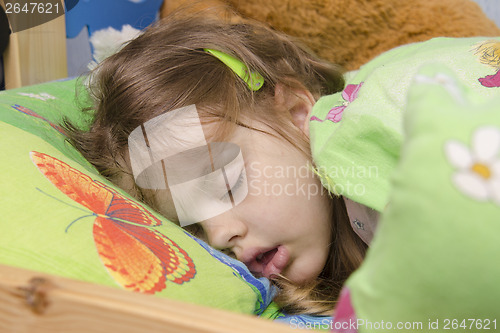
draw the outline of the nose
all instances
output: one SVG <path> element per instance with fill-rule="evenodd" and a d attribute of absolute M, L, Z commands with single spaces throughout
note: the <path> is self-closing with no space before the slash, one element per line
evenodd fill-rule
<path fill-rule="evenodd" d="M 243 238 L 244 238 L 248 231 L 246 224 L 242 221 L 232 217 L 227 214 L 222 214 L 218 216 L 204 221 L 203 220 L 202 225 L 207 235 L 209 244 L 218 249 L 232 248 L 237 245 L 238 241 Z"/>

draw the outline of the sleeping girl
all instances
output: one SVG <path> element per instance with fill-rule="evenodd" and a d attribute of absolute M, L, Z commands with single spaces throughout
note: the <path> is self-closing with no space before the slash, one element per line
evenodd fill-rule
<path fill-rule="evenodd" d="M 309 128 L 312 110 L 320 97 L 342 91 L 345 87 L 341 68 L 317 58 L 287 36 L 254 23 L 229 23 L 201 16 L 176 14 L 147 30 L 100 64 L 92 73 L 90 91 L 94 104 L 89 109 L 94 113 L 90 129 L 83 131 L 67 123 L 72 142 L 86 158 L 107 178 L 172 221 L 179 223 L 195 234 L 206 238 L 213 247 L 229 252 L 246 264 L 252 273 L 272 279 L 281 288 L 277 300 L 288 313 L 331 314 L 344 282 L 363 260 L 378 214 L 366 205 L 325 190 L 311 154 Z M 363 220 L 364 228 L 355 228 L 359 219 Z"/>

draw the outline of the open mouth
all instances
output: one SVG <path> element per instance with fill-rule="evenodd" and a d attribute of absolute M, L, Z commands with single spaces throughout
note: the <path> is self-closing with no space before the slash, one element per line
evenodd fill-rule
<path fill-rule="evenodd" d="M 259 254 L 256 259 L 257 262 L 265 266 L 266 265 L 271 261 L 278 250 L 278 248 L 275 248 L 271 250 L 264 253 Z"/>
<path fill-rule="evenodd" d="M 268 278 L 279 275 L 284 269 L 287 265 L 289 260 L 289 252 L 285 247 L 280 245 L 280 246 L 273 248 L 269 250 L 254 250 L 250 258 L 245 263 L 248 267 L 251 272 L 258 275 Z"/>

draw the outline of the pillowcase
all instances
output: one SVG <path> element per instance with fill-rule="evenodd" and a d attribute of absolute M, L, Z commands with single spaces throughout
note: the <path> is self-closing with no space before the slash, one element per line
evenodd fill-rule
<path fill-rule="evenodd" d="M 198 304 L 248 314 L 263 314 L 271 302 L 274 291 L 267 279 L 255 279 L 244 265 L 212 249 L 143 204 L 138 202 L 106 180 L 66 141 L 64 130 L 57 125 L 65 115 L 79 124 L 85 123 L 87 115 L 81 113 L 75 102 L 75 89 L 81 85 L 73 79 L 0 92 L 0 144 L 2 155 L 0 162 L 1 184 L 0 219 L 0 263 L 52 274 Z M 264 316 L 273 318 L 278 315 L 276 311 L 267 311 Z M 85 92 L 79 92 L 81 99 L 85 100 Z"/>
<path fill-rule="evenodd" d="M 76 78 L 0 92 L 0 152 L 1 191 L 0 210 L 2 217 L 0 224 L 0 263 L 46 273 L 198 304 L 280 321 L 293 327 L 319 328 L 318 322 L 331 322 L 331 317 L 314 317 L 303 315 L 289 315 L 282 312 L 273 299 L 277 291 L 267 278 L 255 278 L 244 264 L 214 249 L 119 189 L 101 176 L 66 140 L 64 129 L 57 125 L 66 117 L 83 128 L 91 116 L 81 112 L 77 100 L 87 104 L 87 93 Z"/>
<path fill-rule="evenodd" d="M 484 37 L 473 38 L 437 38 L 424 42 L 401 46 L 385 53 L 363 66 L 349 77 L 344 91 L 321 98 L 313 108 L 310 126 L 311 149 L 317 172 L 321 176 L 323 185 L 333 193 L 341 195 L 381 212 L 386 206 L 390 189 L 390 176 L 398 161 L 403 140 L 402 114 L 406 107 L 406 99 L 411 79 L 422 65 L 439 62 L 455 69 L 457 77 L 470 86 L 472 90 L 485 97 L 498 95 L 498 88 L 490 88 L 500 83 L 499 67 L 498 60 L 500 38 L 486 41 Z"/>
<path fill-rule="evenodd" d="M 384 330 L 409 331 L 457 330 L 472 331 L 499 330 L 500 289 L 498 282 L 500 267 L 495 259 L 500 257 L 499 235 L 500 231 L 500 96 L 490 98 L 478 94 L 459 79 L 459 75 L 441 64 L 423 66 L 411 81 L 404 124 L 405 137 L 400 160 L 392 178 L 388 205 L 363 264 L 348 280 L 337 308 L 334 330 L 341 332 L 374 332 Z"/>

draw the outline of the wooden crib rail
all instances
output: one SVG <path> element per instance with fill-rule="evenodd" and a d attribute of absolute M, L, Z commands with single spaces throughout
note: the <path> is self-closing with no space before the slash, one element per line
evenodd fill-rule
<path fill-rule="evenodd" d="M 289 333 L 298 331 L 285 325 L 267 320 L 167 299 L 141 294 L 113 288 L 2 265 L 0 265 L 0 332 L 19 333 L 35 332 L 40 333 L 110 333 L 114 332 L 127 333 L 163 332 L 176 333 L 251 333 L 264 332 Z"/>

